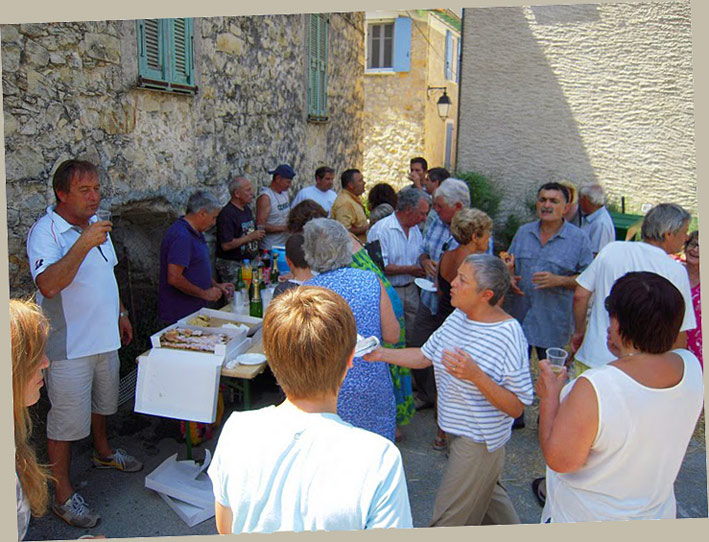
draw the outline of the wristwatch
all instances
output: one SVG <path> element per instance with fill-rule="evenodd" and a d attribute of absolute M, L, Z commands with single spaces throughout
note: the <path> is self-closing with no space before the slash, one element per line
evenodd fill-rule
<path fill-rule="evenodd" d="M 129 312 L 126 310 L 119 312 L 119 318 L 126 317 L 129 315 Z"/>

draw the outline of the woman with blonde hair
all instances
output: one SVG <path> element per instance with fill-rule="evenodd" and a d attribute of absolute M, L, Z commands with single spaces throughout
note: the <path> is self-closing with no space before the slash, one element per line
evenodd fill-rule
<path fill-rule="evenodd" d="M 39 400 L 43 379 L 42 370 L 49 366 L 49 361 L 44 353 L 49 329 L 49 322 L 35 303 L 13 299 L 9 301 L 12 353 L 13 403 L 14 430 L 16 451 L 15 457 L 18 533 L 18 539 L 22 540 L 26 534 L 30 515 L 39 516 L 45 513 L 48 501 L 47 472 L 44 467 L 38 464 L 35 453 L 29 442 L 32 428 L 32 424 L 28 409 Z"/>

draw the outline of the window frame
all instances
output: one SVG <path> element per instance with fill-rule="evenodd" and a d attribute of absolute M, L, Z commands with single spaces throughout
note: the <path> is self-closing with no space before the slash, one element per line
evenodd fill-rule
<path fill-rule="evenodd" d="M 365 74 L 387 74 L 411 71 L 411 58 L 412 20 L 410 17 L 388 17 L 379 19 L 369 19 L 366 21 L 365 34 Z M 370 54 L 372 35 L 370 30 L 372 26 L 384 26 L 389 24 L 393 24 L 391 67 L 385 67 L 373 68 L 369 67 L 370 61 Z"/>

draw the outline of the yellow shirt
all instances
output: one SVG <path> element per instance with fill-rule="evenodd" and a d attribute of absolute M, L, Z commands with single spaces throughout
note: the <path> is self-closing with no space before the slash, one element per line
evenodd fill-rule
<path fill-rule="evenodd" d="M 331 209 L 331 217 L 345 226 L 348 230 L 353 227 L 361 227 L 367 224 L 367 219 L 363 205 L 360 199 L 347 190 L 342 189 L 335 200 Z M 364 244 L 366 241 L 366 232 L 357 236 Z"/>

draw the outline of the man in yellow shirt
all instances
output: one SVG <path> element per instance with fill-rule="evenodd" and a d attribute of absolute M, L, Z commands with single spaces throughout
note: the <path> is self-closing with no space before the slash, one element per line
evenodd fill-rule
<path fill-rule="evenodd" d="M 347 169 L 342 173 L 341 178 L 342 189 L 333 204 L 331 211 L 331 217 L 344 225 L 346 229 L 358 237 L 362 243 L 366 243 L 366 233 L 368 229 L 368 223 L 364 207 L 361 201 L 361 196 L 364 192 L 365 184 L 361 172 L 357 169 Z"/>

